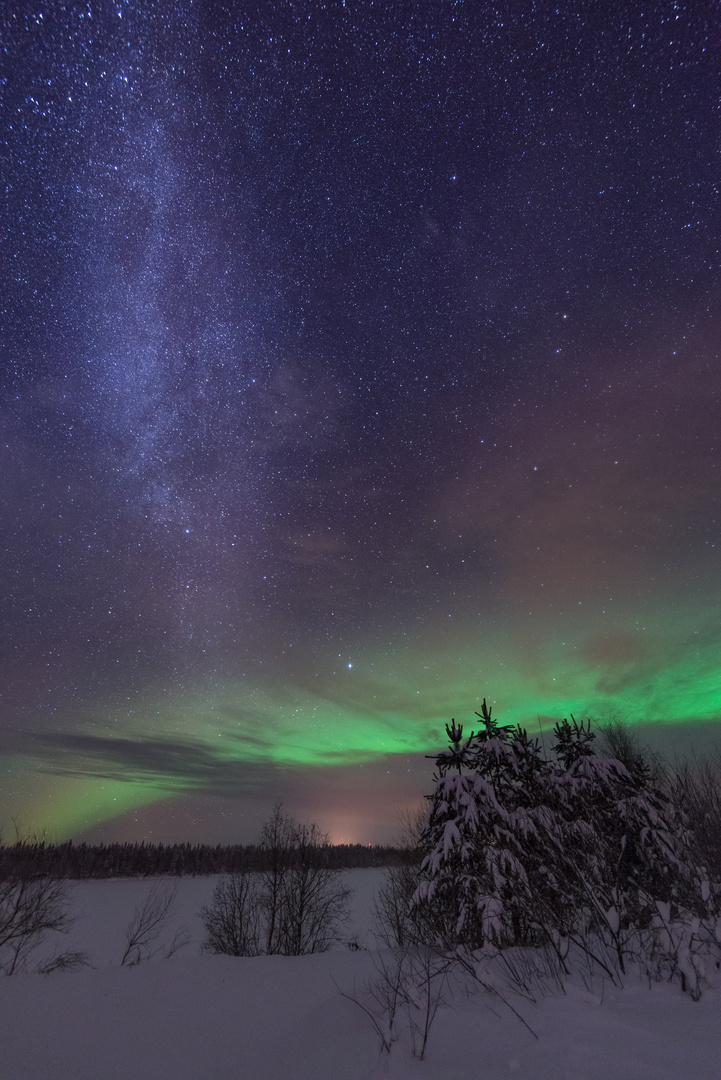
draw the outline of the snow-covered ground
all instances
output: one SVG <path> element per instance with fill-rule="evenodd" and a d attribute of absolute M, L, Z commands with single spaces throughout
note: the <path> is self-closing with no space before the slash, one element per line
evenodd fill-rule
<path fill-rule="evenodd" d="M 459 995 L 436 1015 L 424 1062 L 413 1057 L 407 1033 L 394 1044 L 390 1054 L 380 1054 L 378 1036 L 359 1007 L 341 995 L 374 975 L 370 908 L 383 871 L 361 869 L 347 874 L 355 894 L 347 938 L 364 946 L 297 958 L 276 957 L 236 958 L 201 954 L 200 908 L 210 899 L 215 878 L 180 878 L 174 912 L 161 942 L 168 944 L 178 926 L 186 928 L 190 943 L 167 960 L 161 953 L 137 967 L 121 967 L 125 927 L 153 884 L 150 880 L 118 880 L 73 885 L 72 904 L 77 920 L 69 936 L 46 941 L 38 952 L 43 959 L 65 949 L 86 952 L 94 966 L 46 975 L 22 974 L 0 979 L 0 1080 L 371 1080 L 500 1080 L 504 1077 L 553 1080 L 721 1080 L 721 988 L 709 989 L 696 1004 L 674 984 L 645 985 L 630 978 L 623 992 L 597 982 L 591 989 L 578 985 L 534 1003 L 515 997 L 512 1003 L 538 1038 L 501 1002 L 487 994 Z"/>

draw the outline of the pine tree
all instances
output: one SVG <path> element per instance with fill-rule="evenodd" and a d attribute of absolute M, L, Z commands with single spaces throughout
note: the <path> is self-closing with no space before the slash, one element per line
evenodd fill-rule
<path fill-rule="evenodd" d="M 432 912 L 439 937 L 449 944 L 462 942 L 476 948 L 489 940 L 502 945 L 534 933 L 526 914 L 532 903 L 532 885 L 541 838 L 552 824 L 550 812 L 541 797 L 551 765 L 543 758 L 537 739 L 532 741 L 522 727 L 500 727 L 484 699 L 479 717 L 484 724 L 478 733 L 472 732 L 464 741 L 462 725 L 451 724 L 446 730 L 452 745 L 436 757 L 436 785 L 422 842 L 427 851 L 416 901 Z"/>
<path fill-rule="evenodd" d="M 639 758 L 630 771 L 619 759 L 596 757 L 590 721 L 563 720 L 555 726 L 551 758 L 544 757 L 538 743 L 520 726 L 500 726 L 483 699 L 480 730 L 464 737 L 462 724 L 446 725 L 450 746 L 436 755 L 435 787 L 421 841 L 425 854 L 414 902 L 439 942 L 452 948 L 459 944 L 475 949 L 489 942 L 499 946 L 553 944 L 562 958 L 564 941 L 574 942 L 610 972 L 623 972 L 627 955 L 638 953 L 641 936 L 659 938 L 658 925 L 711 926 L 719 893 L 704 883 L 705 873 L 689 853 L 695 848 L 685 822 L 669 798 L 652 785 L 652 772 Z"/>

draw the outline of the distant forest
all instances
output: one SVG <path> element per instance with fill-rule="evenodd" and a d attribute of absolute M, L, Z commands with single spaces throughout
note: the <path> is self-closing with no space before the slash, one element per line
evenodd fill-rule
<path fill-rule="evenodd" d="M 92 845 L 70 841 L 60 844 L 21 842 L 0 847 L 0 881 L 15 877 L 48 876 L 61 879 L 101 879 L 121 877 L 204 875 L 232 873 L 244 870 L 262 870 L 266 867 L 267 851 L 258 845 L 215 846 L 185 843 L 177 844 L 123 843 Z M 318 852 L 324 865 L 332 869 L 345 869 L 394 866 L 414 860 L 408 851 L 388 846 L 367 846 L 359 844 L 323 845 Z"/>

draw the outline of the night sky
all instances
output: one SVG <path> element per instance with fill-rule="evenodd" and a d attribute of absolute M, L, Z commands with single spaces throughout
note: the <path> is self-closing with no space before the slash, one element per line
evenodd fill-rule
<path fill-rule="evenodd" d="M 397 808 L 416 804 L 431 786 L 432 761 L 450 716 L 467 723 L 486 695 L 502 721 L 526 723 L 533 734 L 564 716 L 625 716 L 647 742 L 671 752 L 701 751 L 721 739 L 721 411 L 719 209 L 721 11 L 705 0 L 500 0 L 267 0 L 263 2 L 20 2 L 6 5 L 2 28 L 3 206 L 1 425 L 0 823 L 62 839 L 232 842 L 253 839 L 275 800 L 344 841 L 381 842 L 397 833 Z"/>

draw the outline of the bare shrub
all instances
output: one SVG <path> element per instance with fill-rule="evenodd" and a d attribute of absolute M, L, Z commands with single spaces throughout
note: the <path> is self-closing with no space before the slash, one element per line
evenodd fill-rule
<path fill-rule="evenodd" d="M 397 949 L 371 956 L 377 976 L 364 980 L 359 990 L 354 984 L 353 991 L 345 991 L 336 984 L 340 994 L 358 1006 L 368 1017 L 380 1041 L 381 1051 L 390 1052 L 392 1043 L 398 1038 L 396 1018 L 405 999 L 405 949 Z"/>
<path fill-rule="evenodd" d="M 261 917 L 262 905 L 258 875 L 241 872 L 223 878 L 215 885 L 211 903 L 202 909 L 201 916 L 206 932 L 203 948 L 206 952 L 238 956 L 255 956 L 261 952 Z"/>
<path fill-rule="evenodd" d="M 409 976 L 406 986 L 406 1012 L 410 1029 L 413 1055 L 423 1061 L 432 1024 L 440 1007 L 449 1004 L 446 995 L 451 974 L 454 969 L 454 960 L 435 949 L 422 945 L 409 952 L 410 967 Z"/>
<path fill-rule="evenodd" d="M 278 803 L 261 834 L 262 869 L 256 875 L 245 872 L 223 879 L 216 888 L 211 904 L 203 909 L 202 916 L 207 934 L 205 946 L 207 950 L 235 955 L 254 955 L 258 953 L 297 955 L 323 951 L 339 938 L 340 930 L 346 919 L 350 890 L 346 887 L 343 872 L 329 864 L 329 839 L 313 824 L 298 824 Z"/>
<path fill-rule="evenodd" d="M 680 761 L 666 771 L 665 786 L 671 800 L 683 814 L 691 830 L 697 860 L 706 870 L 711 881 L 721 884 L 721 751 L 717 751 L 714 757 L 689 761 Z"/>
<path fill-rule="evenodd" d="M 270 817 L 263 827 L 260 839 L 260 847 L 263 859 L 263 867 L 260 874 L 265 937 L 264 953 L 272 954 L 280 951 L 280 939 L 282 935 L 282 918 L 286 889 L 286 879 L 292 855 L 294 840 L 295 821 L 285 810 L 279 802 L 274 807 Z"/>
<path fill-rule="evenodd" d="M 348 993 L 337 987 L 342 996 L 359 1006 L 369 1019 L 379 1038 L 382 1050 L 388 1053 L 405 1028 L 409 1032 L 413 1054 L 423 1061 L 433 1021 L 440 1007 L 448 1003 L 445 995 L 454 967 L 454 960 L 439 950 L 424 946 L 389 949 L 372 957 L 376 974 Z"/>
<path fill-rule="evenodd" d="M 70 950 L 57 955 L 51 959 L 40 964 L 37 969 L 37 973 L 46 975 L 58 971 L 68 971 L 75 970 L 81 967 L 91 966 L 90 960 L 87 954 L 83 952 Z"/>
<path fill-rule="evenodd" d="M 394 842 L 401 854 L 400 864 L 386 868 L 383 881 L 376 895 L 373 910 L 373 924 L 376 937 L 388 948 L 404 948 L 414 943 L 432 943 L 437 937 L 426 910 L 412 904 L 420 879 L 420 867 L 422 856 L 420 841 L 427 814 L 427 807 L 423 804 L 401 815 L 399 833 Z"/>
<path fill-rule="evenodd" d="M 663 783 L 665 772 L 661 759 L 646 747 L 642 747 L 636 734 L 622 716 L 614 714 L 609 716 L 593 718 L 592 722 L 597 735 L 599 755 L 620 761 L 632 777 L 644 784 L 650 783 L 657 786 Z"/>
<path fill-rule="evenodd" d="M 175 903 L 177 886 L 158 881 L 153 884 L 144 902 L 140 905 L 136 905 L 133 915 L 125 931 L 125 948 L 121 961 L 121 966 L 134 966 L 150 958 L 161 949 L 156 944 L 165 927 Z M 169 956 L 183 944 L 177 933 L 171 948 L 165 955 Z"/>
<path fill-rule="evenodd" d="M 402 864 L 398 866 L 388 868 L 385 872 L 383 881 L 375 897 L 373 912 L 373 923 L 376 936 L 387 948 L 398 947 L 403 948 L 424 937 L 419 910 L 411 904 L 419 883 L 419 869 L 417 865 Z"/>
<path fill-rule="evenodd" d="M 62 882 L 48 878 L 10 877 L 0 883 L 0 972 L 10 975 L 25 967 L 29 955 L 48 931 L 67 933 L 72 923 L 67 912 L 67 886 Z"/>
<path fill-rule="evenodd" d="M 489 949 L 493 965 L 502 978 L 504 986 L 511 992 L 536 1004 L 539 999 L 565 990 L 565 977 L 567 973 L 557 951 L 550 946 L 536 946 L 535 948 L 523 947 L 504 949 Z"/>
<path fill-rule="evenodd" d="M 284 955 L 301 955 L 325 951 L 338 939 L 340 929 L 347 919 L 347 908 L 351 892 L 345 885 L 342 871 L 329 867 L 327 857 L 328 837 L 320 832 L 316 824 L 304 825 L 295 824 L 290 858 L 283 877 L 279 915 L 277 922 L 276 951 Z"/>

